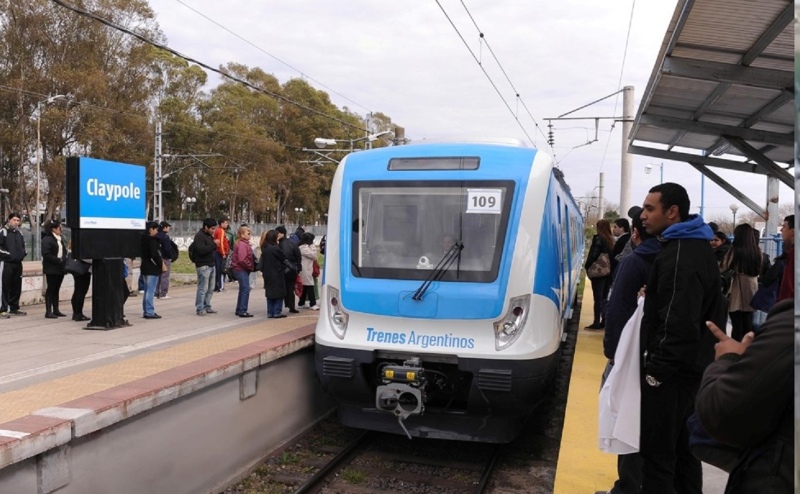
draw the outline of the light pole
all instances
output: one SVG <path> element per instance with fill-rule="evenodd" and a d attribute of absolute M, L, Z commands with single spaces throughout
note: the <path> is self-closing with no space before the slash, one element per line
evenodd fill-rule
<path fill-rule="evenodd" d="M 189 224 L 188 228 L 191 233 L 192 229 L 191 224 L 192 218 L 192 209 L 194 205 L 196 202 L 196 198 L 194 197 L 188 197 L 184 200 L 189 209 Z"/>
<path fill-rule="evenodd" d="M 650 174 L 653 168 L 653 166 L 658 166 L 660 169 L 660 183 L 664 184 L 663 183 L 663 163 L 659 164 L 649 164 L 645 165 L 645 170 L 646 174 Z"/>
<path fill-rule="evenodd" d="M 35 206 L 34 217 L 35 215 L 34 234 L 33 245 L 36 245 L 40 237 L 40 219 L 39 215 L 40 197 L 40 181 L 41 183 L 40 171 L 42 155 L 41 134 L 40 129 L 41 125 L 42 105 L 46 105 L 68 99 L 65 95 L 59 94 L 37 102 L 37 141 L 36 164 L 36 183 Z"/>
<path fill-rule="evenodd" d="M 296 207 L 294 209 L 295 213 L 296 211 L 297 217 L 298 226 L 302 226 L 302 222 L 301 221 L 302 217 L 302 213 L 305 211 L 304 208 L 300 208 Z"/>
<path fill-rule="evenodd" d="M 733 214 L 733 228 L 737 227 L 736 226 L 736 214 L 739 208 L 738 204 L 734 203 L 732 203 L 729 207 Z"/>
<path fill-rule="evenodd" d="M 10 190 L 5 188 L 0 188 L 0 223 L 4 223 L 6 220 L 6 207 L 5 209 L 6 201 L 6 197 Z"/>

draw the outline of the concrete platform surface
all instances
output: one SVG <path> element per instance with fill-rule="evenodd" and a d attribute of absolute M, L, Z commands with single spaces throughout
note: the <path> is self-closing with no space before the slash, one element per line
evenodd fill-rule
<path fill-rule="evenodd" d="M 606 362 L 603 352 L 603 331 L 589 331 L 582 329 L 593 321 L 593 295 L 588 278 L 582 300 L 580 319 L 564 424 L 554 489 L 554 494 L 593 494 L 598 491 L 609 491 L 617 478 L 616 456 L 600 451 L 598 444 L 598 399 L 601 378 Z M 729 474 L 703 462 L 703 493 L 708 494 L 723 494 Z"/>

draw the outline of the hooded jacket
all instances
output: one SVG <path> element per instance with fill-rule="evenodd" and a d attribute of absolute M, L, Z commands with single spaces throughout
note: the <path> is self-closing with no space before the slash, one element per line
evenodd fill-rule
<path fill-rule="evenodd" d="M 620 261 L 614 274 L 614 283 L 611 290 L 606 310 L 606 321 L 604 339 L 604 355 L 609 359 L 613 359 L 624 327 L 637 308 L 637 298 L 639 289 L 646 284 L 653 264 L 657 255 L 661 250 L 661 243 L 655 238 L 649 238 L 643 242 L 629 255 L 625 257 Z"/>
<path fill-rule="evenodd" d="M 0 261 L 20 263 L 24 260 L 27 255 L 24 242 L 24 238 L 21 232 L 16 228 L 10 228 L 7 226 L 0 230 Z"/>
<path fill-rule="evenodd" d="M 656 257 L 648 279 L 641 331 L 641 347 L 643 358 L 642 373 L 653 377 L 661 382 L 674 378 L 699 380 L 706 366 L 713 361 L 715 338 L 705 326 L 705 321 L 710 320 L 725 328 L 727 317 L 727 303 L 721 292 L 719 268 L 709 241 L 714 234 L 699 215 L 690 215 L 687 220 L 668 227 L 659 239 L 662 244 L 662 250 Z"/>
<path fill-rule="evenodd" d="M 151 236 L 146 233 L 143 233 L 141 239 L 141 247 L 142 251 L 140 268 L 143 275 L 148 276 L 159 276 L 162 271 L 162 258 L 159 249 L 160 242 L 155 236 Z"/>
<path fill-rule="evenodd" d="M 747 453 L 730 474 L 726 493 L 754 492 L 763 493 L 779 493 L 792 492 L 794 457 L 793 453 L 794 435 L 794 379 L 793 375 L 794 341 L 793 301 L 784 301 L 776 304 L 752 342 L 741 356 L 733 353 L 723 355 L 706 369 L 696 400 L 696 412 L 703 426 L 713 438 L 725 444 L 746 449 Z"/>

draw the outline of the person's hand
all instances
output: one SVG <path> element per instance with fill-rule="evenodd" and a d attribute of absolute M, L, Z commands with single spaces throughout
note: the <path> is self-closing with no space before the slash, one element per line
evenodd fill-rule
<path fill-rule="evenodd" d="M 747 333 L 740 342 L 728 336 L 725 332 L 721 330 L 711 321 L 706 321 L 706 324 L 709 329 L 719 341 L 715 345 L 715 360 L 719 358 L 722 355 L 729 353 L 735 353 L 739 355 L 742 355 L 754 338 L 754 334 L 752 331 Z"/>
<path fill-rule="evenodd" d="M 220 241 L 219 239 L 214 239 L 214 243 L 218 246 L 219 246 L 221 242 Z"/>
<path fill-rule="evenodd" d="M 646 296 L 646 285 L 643 285 L 640 289 L 637 295 L 637 299 Z"/>

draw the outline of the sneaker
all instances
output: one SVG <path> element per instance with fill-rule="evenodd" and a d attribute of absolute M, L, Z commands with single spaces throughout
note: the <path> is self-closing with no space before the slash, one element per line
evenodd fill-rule
<path fill-rule="evenodd" d="M 204 316 L 206 315 L 206 311 L 204 310 L 198 310 L 197 313 L 198 316 Z"/>
<path fill-rule="evenodd" d="M 317 305 L 313 305 L 315 306 L 310 307 L 310 310 L 316 311 L 320 310 L 320 307 Z"/>
<path fill-rule="evenodd" d="M 209 314 L 213 314 L 217 313 L 217 311 L 212 309 L 213 308 L 208 308 L 204 310 Z"/>
<path fill-rule="evenodd" d="M 605 326 L 598 323 L 594 323 L 590 325 L 585 327 L 584 329 L 587 330 L 603 330 Z"/>
<path fill-rule="evenodd" d="M 13 310 L 15 311 L 10 311 L 11 316 L 12 315 L 19 316 L 26 316 L 27 314 L 27 312 L 19 310 Z"/>
<path fill-rule="evenodd" d="M 251 314 L 246 312 L 245 313 L 237 314 L 238 317 L 246 318 L 255 317 Z"/>
<path fill-rule="evenodd" d="M 307 304 L 299 304 L 301 305 L 297 305 L 297 309 L 310 309 L 310 306 Z"/>
<path fill-rule="evenodd" d="M 285 318 L 288 316 L 284 314 L 278 314 L 280 315 L 276 315 L 272 318 Z"/>
<path fill-rule="evenodd" d="M 162 300 L 171 299 L 172 297 L 167 296 L 169 295 L 165 295 L 160 297 L 158 297 Z"/>
<path fill-rule="evenodd" d="M 8 319 L 11 317 L 7 311 L 4 311 L 0 312 L 0 318 Z"/>
<path fill-rule="evenodd" d="M 148 319 L 159 319 L 163 317 L 155 313 L 151 315 L 144 314 L 143 317 L 143 318 Z"/>

